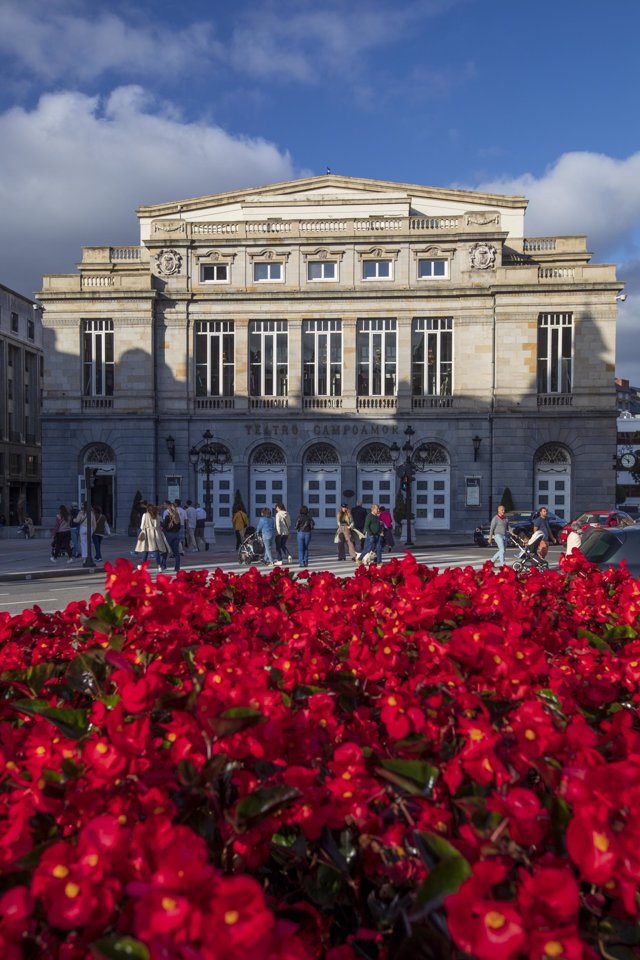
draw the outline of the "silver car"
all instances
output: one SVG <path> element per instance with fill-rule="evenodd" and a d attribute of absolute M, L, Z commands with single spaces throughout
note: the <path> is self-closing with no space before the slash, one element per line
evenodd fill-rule
<path fill-rule="evenodd" d="M 589 528 L 583 535 L 580 550 L 586 559 L 604 569 L 610 566 L 619 567 L 624 561 L 630 573 L 635 577 L 640 576 L 640 525 L 635 524 L 622 528 Z"/>

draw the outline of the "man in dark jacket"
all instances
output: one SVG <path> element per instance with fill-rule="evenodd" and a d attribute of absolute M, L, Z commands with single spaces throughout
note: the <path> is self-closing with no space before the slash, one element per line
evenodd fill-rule
<path fill-rule="evenodd" d="M 382 539 L 383 525 L 379 518 L 380 508 L 378 504 L 373 504 L 369 513 L 366 517 L 363 530 L 365 537 L 365 545 L 362 551 L 358 556 L 356 561 L 357 565 L 361 564 L 365 556 L 371 551 L 375 551 L 376 557 L 376 561 L 379 565 L 382 561 Z"/>
<path fill-rule="evenodd" d="M 363 532 L 365 521 L 367 516 L 367 512 L 360 501 L 358 501 L 351 511 L 352 522 L 356 530 Z M 361 550 L 364 544 L 364 539 L 360 539 L 359 544 Z"/>
<path fill-rule="evenodd" d="M 537 517 L 534 521 L 535 526 L 542 532 L 543 536 L 538 549 L 538 554 L 543 560 L 547 555 L 550 543 L 558 543 L 553 534 L 548 518 L 548 511 L 547 507 L 541 507 Z"/>

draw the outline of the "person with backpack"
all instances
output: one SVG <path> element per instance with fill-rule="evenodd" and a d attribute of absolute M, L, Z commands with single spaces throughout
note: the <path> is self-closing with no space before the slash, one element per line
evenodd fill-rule
<path fill-rule="evenodd" d="M 297 535 L 298 555 L 298 567 L 308 567 L 309 557 L 309 545 L 315 524 L 308 507 L 302 504 L 295 526 Z"/>
<path fill-rule="evenodd" d="M 96 562 L 102 562 L 102 542 L 104 537 L 112 534 L 106 517 L 98 504 L 93 507 L 94 520 L 92 538 L 95 554 L 95 558 Z"/>
<path fill-rule="evenodd" d="M 292 557 L 288 554 L 287 544 L 291 523 L 291 518 L 283 503 L 280 502 L 276 504 L 275 522 L 276 533 L 275 540 L 275 546 L 277 559 L 276 563 L 280 564 L 284 561 L 292 562 Z"/>

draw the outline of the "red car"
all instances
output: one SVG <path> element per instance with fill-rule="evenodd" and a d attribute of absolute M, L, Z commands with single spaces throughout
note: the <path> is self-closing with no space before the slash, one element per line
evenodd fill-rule
<path fill-rule="evenodd" d="M 574 522 L 578 522 L 581 526 L 583 531 L 590 527 L 624 527 L 636 523 L 633 517 L 621 510 L 592 510 L 581 514 Z M 571 531 L 571 522 L 560 531 L 559 539 L 561 544 L 566 544 L 568 536 Z"/>

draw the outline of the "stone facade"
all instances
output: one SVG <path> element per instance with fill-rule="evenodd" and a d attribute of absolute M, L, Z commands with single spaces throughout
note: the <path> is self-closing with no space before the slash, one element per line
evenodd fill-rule
<path fill-rule="evenodd" d="M 39 307 L 35 302 L 0 284 L 0 512 L 9 526 L 21 524 L 27 516 L 39 524 L 41 513 L 41 452 L 40 403 L 42 385 L 42 325 Z"/>
<path fill-rule="evenodd" d="M 45 376 L 43 425 L 45 512 L 52 516 L 58 503 L 82 497 L 87 465 L 98 498 L 119 530 L 126 530 L 135 491 L 155 500 L 177 495 L 210 503 L 217 524 L 228 526 L 232 494 L 239 489 L 251 515 L 282 498 L 291 512 L 309 502 L 319 527 L 332 527 L 339 502 L 376 499 L 394 506 L 408 439 L 413 447 L 413 508 L 417 530 L 470 530 L 494 509 L 507 485 L 518 509 L 546 501 L 556 512 L 573 515 L 594 502 L 614 504 L 615 475 L 610 466 L 616 443 L 614 363 L 617 282 L 614 265 L 591 265 L 585 237 L 524 237 L 525 199 L 327 175 L 254 189 L 138 209 L 142 239 L 138 247 L 86 247 L 77 274 L 44 277 Z M 222 462 L 207 469 L 202 457 L 192 464 L 206 430 L 223 450 Z"/>

